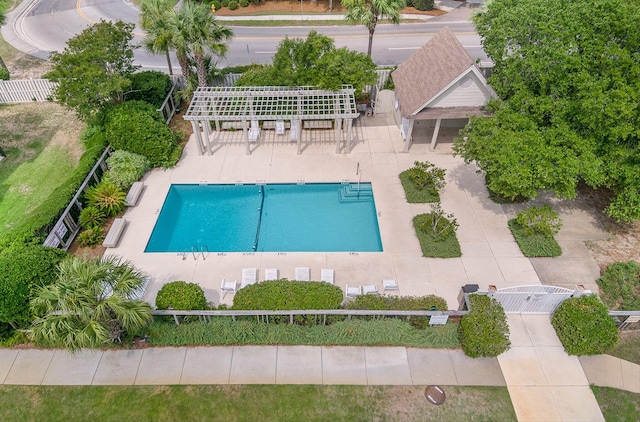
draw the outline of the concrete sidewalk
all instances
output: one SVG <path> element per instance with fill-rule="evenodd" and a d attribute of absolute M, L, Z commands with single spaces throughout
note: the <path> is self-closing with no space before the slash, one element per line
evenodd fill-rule
<path fill-rule="evenodd" d="M 517 417 L 519 422 L 532 421 L 604 421 L 604 418 L 577 356 L 569 356 L 564 350 L 551 324 L 549 315 L 508 315 L 512 346 L 510 350 L 502 354 L 498 358 Z"/>
<path fill-rule="evenodd" d="M 187 384 L 306 384 L 397 385 L 479 385 L 506 386 L 497 358 L 470 359 L 460 350 L 407 348 L 403 347 L 236 346 L 231 347 L 175 347 L 128 350 L 86 350 L 73 354 L 63 350 L 15 349 L 0 349 L 0 380 L 2 384 L 39 385 L 164 385 Z"/>

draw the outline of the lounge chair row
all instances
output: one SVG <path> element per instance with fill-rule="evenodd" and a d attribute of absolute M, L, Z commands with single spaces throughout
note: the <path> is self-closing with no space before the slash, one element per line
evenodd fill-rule
<path fill-rule="evenodd" d="M 240 288 L 257 283 L 258 274 L 256 268 L 244 268 L 242 271 L 242 276 Z M 229 280 L 223 279 L 221 285 L 221 290 L 223 294 L 223 298 L 228 293 L 235 293 L 237 289 L 237 280 Z M 294 280 L 299 281 L 310 281 L 310 271 L 309 267 L 296 267 Z M 334 269 L 321 269 L 321 281 L 326 282 L 330 284 L 334 284 Z M 279 279 L 279 271 L 275 268 L 265 269 L 265 275 L 264 280 L 267 281 Z"/>
<path fill-rule="evenodd" d="M 379 290 L 377 284 L 371 284 L 367 285 L 353 286 L 345 285 L 345 295 L 347 299 L 354 298 L 361 295 L 372 294 L 379 294 Z M 393 279 L 383 279 L 382 282 L 383 289 L 383 293 L 390 292 L 395 291 L 393 292 L 399 293 L 399 286 L 397 280 Z"/>

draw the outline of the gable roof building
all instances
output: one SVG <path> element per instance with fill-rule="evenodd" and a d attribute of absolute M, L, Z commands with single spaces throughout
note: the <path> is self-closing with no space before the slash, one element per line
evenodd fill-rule
<path fill-rule="evenodd" d="M 395 87 L 397 109 L 401 117 L 401 132 L 405 141 L 404 149 L 407 153 L 412 141 L 412 130 L 416 120 L 436 120 L 430 149 L 435 148 L 441 121 L 445 119 L 461 119 L 476 115 L 486 115 L 484 107 L 490 99 L 496 95 L 473 60 L 449 28 L 445 27 L 426 44 L 403 63 L 391 74 Z"/>

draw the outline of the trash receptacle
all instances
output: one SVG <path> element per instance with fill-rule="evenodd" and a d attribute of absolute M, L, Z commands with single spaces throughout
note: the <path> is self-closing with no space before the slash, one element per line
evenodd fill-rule
<path fill-rule="evenodd" d="M 479 285 L 477 284 L 466 284 L 461 287 L 461 289 L 458 298 L 459 306 L 458 310 L 466 310 L 466 304 L 464 299 L 464 295 L 470 293 L 474 293 L 478 291 L 479 289 Z"/>

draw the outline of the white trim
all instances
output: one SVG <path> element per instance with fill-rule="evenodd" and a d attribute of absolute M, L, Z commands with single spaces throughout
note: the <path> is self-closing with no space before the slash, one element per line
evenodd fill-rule
<path fill-rule="evenodd" d="M 423 110 L 436 100 L 449 89 L 470 73 L 473 73 L 478 79 L 480 83 L 480 88 L 486 91 L 490 97 L 497 97 L 497 95 L 493 89 L 487 84 L 486 80 L 475 64 L 473 64 L 467 69 L 461 73 L 448 84 L 437 93 L 429 99 L 423 104 L 411 113 L 410 116 L 414 116 Z"/>

